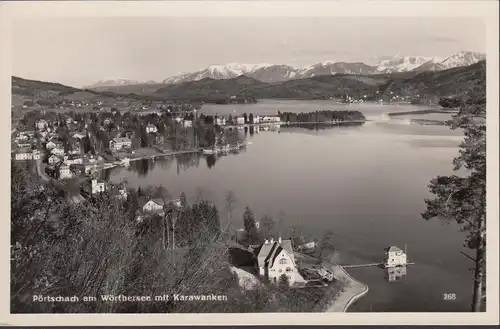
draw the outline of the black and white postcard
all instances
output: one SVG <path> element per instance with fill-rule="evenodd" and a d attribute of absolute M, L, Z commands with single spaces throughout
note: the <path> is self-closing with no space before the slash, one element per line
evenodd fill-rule
<path fill-rule="evenodd" d="M 2 120 L 6 126 L 1 151 L 10 154 L 3 167 L 2 281 L 10 293 L 3 310 L 2 323 L 56 324 L 79 319 L 79 323 L 162 324 L 384 324 L 491 323 L 498 320 L 498 10 L 496 1 L 415 2 L 355 1 L 289 2 L 257 1 L 49 2 L 7 2 L 0 4 Z"/>

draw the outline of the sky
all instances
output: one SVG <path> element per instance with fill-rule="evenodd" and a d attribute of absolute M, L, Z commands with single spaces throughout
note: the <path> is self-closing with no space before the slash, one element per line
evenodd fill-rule
<path fill-rule="evenodd" d="M 209 17 L 62 17 L 45 17 L 17 18 L 12 20 L 12 74 L 25 78 L 56 82 L 78 87 L 88 85 L 104 79 L 121 78 L 143 81 L 152 80 L 161 81 L 167 77 L 184 72 L 192 72 L 215 64 L 236 63 L 255 64 L 260 63 L 283 64 L 300 67 L 324 61 L 358 61 L 373 64 L 380 60 L 397 55 L 447 57 L 458 51 L 471 51 L 486 52 L 485 25 L 481 18 L 463 17 Z"/>

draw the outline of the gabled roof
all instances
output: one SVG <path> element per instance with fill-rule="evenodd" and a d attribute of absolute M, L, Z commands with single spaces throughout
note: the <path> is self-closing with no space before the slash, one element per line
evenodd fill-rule
<path fill-rule="evenodd" d="M 118 137 L 120 138 L 116 138 L 112 139 L 112 141 L 117 142 L 130 142 L 130 139 L 126 137 Z"/>
<path fill-rule="evenodd" d="M 290 240 L 282 240 L 281 244 L 277 242 L 267 244 L 263 244 L 261 247 L 256 250 L 258 263 L 259 267 L 272 267 L 278 255 L 284 250 L 292 259 L 295 263 L 294 255 L 292 247 Z"/>
<path fill-rule="evenodd" d="M 165 205 L 163 199 L 159 198 L 147 199 L 149 198 L 141 198 L 139 201 L 139 205 L 141 208 L 145 206 L 148 202 L 152 201 L 157 204 L 161 206 Z"/>
<path fill-rule="evenodd" d="M 386 248 L 386 251 L 391 252 L 402 252 L 404 251 L 399 248 L 394 246 L 389 246 L 391 247 Z"/>
<path fill-rule="evenodd" d="M 16 153 L 32 153 L 32 149 L 28 148 L 20 148 L 16 150 Z"/>

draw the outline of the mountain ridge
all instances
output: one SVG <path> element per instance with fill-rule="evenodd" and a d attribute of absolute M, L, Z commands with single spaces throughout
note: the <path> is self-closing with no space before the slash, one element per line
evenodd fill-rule
<path fill-rule="evenodd" d="M 80 97 L 131 98 L 145 100 L 212 102 L 230 103 L 232 99 L 243 102 L 266 98 L 283 99 L 301 99 L 305 100 L 320 99 L 336 99 L 351 96 L 355 99 L 363 99 L 368 101 L 391 100 L 393 96 L 398 96 L 400 100 L 417 100 L 437 102 L 440 97 L 461 96 L 474 92 L 485 92 L 486 86 L 486 60 L 471 65 L 439 71 L 382 73 L 369 75 L 341 74 L 329 75 L 320 75 L 302 79 L 294 79 L 278 82 L 263 82 L 254 78 L 243 75 L 229 79 L 215 79 L 206 77 L 200 80 L 183 82 L 178 84 L 164 84 L 150 85 L 151 88 L 146 90 L 143 86 L 130 86 L 111 88 L 102 92 L 85 89 L 79 89 L 58 84 L 24 79 L 12 76 L 12 95 L 26 95 L 30 100 L 35 93 L 39 99 L 56 99 L 76 97 L 75 94 L 84 94 Z"/>
<path fill-rule="evenodd" d="M 444 58 L 416 56 L 396 56 L 381 61 L 374 65 L 369 65 L 362 62 L 344 62 L 326 61 L 300 68 L 282 64 L 250 64 L 230 63 L 222 65 L 212 65 L 207 68 L 193 72 L 184 73 L 166 78 L 160 83 L 165 84 L 174 84 L 200 80 L 204 78 L 221 79 L 229 79 L 244 75 L 254 78 L 263 82 L 281 82 L 290 80 L 307 78 L 321 75 L 352 74 L 365 75 L 414 71 L 420 72 L 427 71 L 437 71 L 451 68 L 471 65 L 485 59 L 485 55 L 481 53 L 468 51 L 461 51 Z M 140 82 L 133 80 L 118 79 L 114 84 L 112 80 L 100 81 L 94 85 L 84 88 L 95 88 L 117 86 L 147 84 L 160 84 L 154 81 Z"/>

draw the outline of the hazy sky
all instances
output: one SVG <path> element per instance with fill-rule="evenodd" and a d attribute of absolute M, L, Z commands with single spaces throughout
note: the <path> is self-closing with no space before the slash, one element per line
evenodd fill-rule
<path fill-rule="evenodd" d="M 435 17 L 420 18 L 404 17 L 191 17 L 62 17 L 42 18 L 38 17 L 29 19 L 17 18 L 12 23 L 12 48 L 13 74 L 21 77 L 62 83 L 79 87 L 105 78 L 119 78 L 160 81 L 169 76 L 205 68 L 210 65 L 235 62 L 242 63 L 267 63 L 286 64 L 299 67 L 327 60 L 340 61 L 362 61 L 369 64 L 388 56 L 400 55 L 431 56 L 444 57 L 461 50 L 486 52 L 485 23 L 479 18 Z"/>

